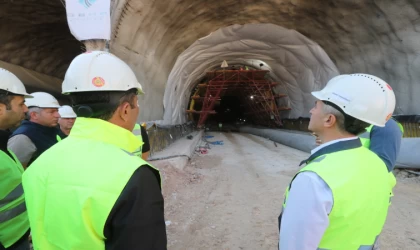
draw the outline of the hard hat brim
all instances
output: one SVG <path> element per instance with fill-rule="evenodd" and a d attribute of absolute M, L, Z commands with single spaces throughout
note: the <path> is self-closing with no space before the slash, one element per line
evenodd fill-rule
<path fill-rule="evenodd" d="M 57 108 L 57 109 L 61 107 L 62 106 L 55 106 L 57 105 L 51 106 L 43 106 L 35 105 L 26 106 L 29 108 L 31 107 L 46 108 Z"/>
<path fill-rule="evenodd" d="M 312 94 L 312 95 L 319 100 L 325 100 L 325 98 L 321 91 L 315 91 L 310 93 Z"/>

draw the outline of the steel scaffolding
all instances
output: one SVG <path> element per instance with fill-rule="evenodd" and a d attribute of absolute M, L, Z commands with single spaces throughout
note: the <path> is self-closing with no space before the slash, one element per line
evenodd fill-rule
<path fill-rule="evenodd" d="M 207 79 L 211 79 L 206 83 L 197 85 L 198 87 L 205 90 L 204 96 L 192 95 L 191 100 L 202 102 L 202 106 L 201 111 L 191 110 L 187 110 L 188 113 L 194 113 L 199 114 L 197 126 L 202 127 L 210 114 L 217 114 L 214 109 L 216 102 L 221 100 L 224 95 L 237 95 L 241 97 L 243 102 L 246 106 L 247 112 L 244 114 L 249 117 L 256 124 L 272 127 L 278 127 L 282 126 L 279 112 L 291 109 L 288 107 L 277 107 L 276 99 L 286 97 L 284 94 L 274 95 L 272 88 L 278 84 L 269 80 L 266 76 L 269 70 L 219 70 L 217 71 L 211 71 L 206 73 Z"/>

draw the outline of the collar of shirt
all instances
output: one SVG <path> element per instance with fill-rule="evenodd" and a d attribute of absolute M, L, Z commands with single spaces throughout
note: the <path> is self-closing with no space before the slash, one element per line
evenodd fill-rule
<path fill-rule="evenodd" d="M 331 141 L 322 145 L 318 147 L 313 150 L 311 155 L 306 160 L 302 161 L 299 165 L 300 166 L 305 163 L 307 163 L 317 158 L 318 157 L 328 154 L 340 151 L 345 150 L 356 148 L 362 146 L 360 139 L 357 137 L 350 137 L 352 138 L 339 139 Z"/>
<path fill-rule="evenodd" d="M 356 137 L 352 137 L 340 139 L 333 140 L 326 143 L 322 144 L 315 148 L 316 149 L 311 150 L 311 155 L 323 148 L 327 146 L 331 145 L 338 142 L 352 140 L 359 138 L 355 136 Z"/>

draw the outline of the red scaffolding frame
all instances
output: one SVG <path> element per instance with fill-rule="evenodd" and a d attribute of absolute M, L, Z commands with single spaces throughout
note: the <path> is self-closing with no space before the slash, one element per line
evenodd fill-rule
<path fill-rule="evenodd" d="M 203 97 L 197 96 L 190 97 L 197 101 L 202 101 L 202 107 L 201 111 L 191 110 L 187 110 L 188 113 L 194 113 L 199 114 L 197 127 L 202 127 L 210 114 L 217 114 L 214 109 L 216 102 L 221 100 L 222 96 L 230 92 L 240 92 L 240 96 L 243 98 L 242 102 L 246 104 L 248 112 L 245 114 L 252 119 L 254 123 L 271 127 L 281 127 L 280 111 L 290 110 L 290 107 L 277 107 L 276 99 L 288 96 L 283 94 L 277 95 L 274 94 L 272 88 L 278 84 L 267 79 L 268 70 L 220 70 L 218 71 L 211 71 L 206 73 L 207 79 L 211 79 L 207 83 L 198 85 L 199 88 L 205 88 L 205 94 Z"/>

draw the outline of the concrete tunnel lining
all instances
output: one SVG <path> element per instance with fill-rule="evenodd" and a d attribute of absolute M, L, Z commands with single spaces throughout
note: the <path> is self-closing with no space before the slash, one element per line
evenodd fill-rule
<path fill-rule="evenodd" d="M 282 112 L 282 118 L 292 118 L 307 117 L 309 111 L 312 107 L 315 100 L 310 93 L 311 91 L 321 89 L 329 79 L 339 74 L 334 64 L 320 46 L 296 31 L 287 29 L 273 24 L 248 24 L 246 25 L 234 25 L 220 29 L 197 41 L 179 56 L 169 76 L 165 92 L 164 101 L 165 112 L 164 117 L 164 123 L 171 124 L 177 124 L 186 122 L 185 112 L 192 90 L 195 86 L 197 79 L 201 78 L 205 72 L 220 64 L 225 59 L 228 63 L 241 61 L 255 68 L 259 68 L 258 62 L 253 65 L 253 60 L 265 62 L 262 69 L 269 69 L 271 78 L 281 84 L 274 89 L 275 93 L 287 94 L 292 111 Z"/>

